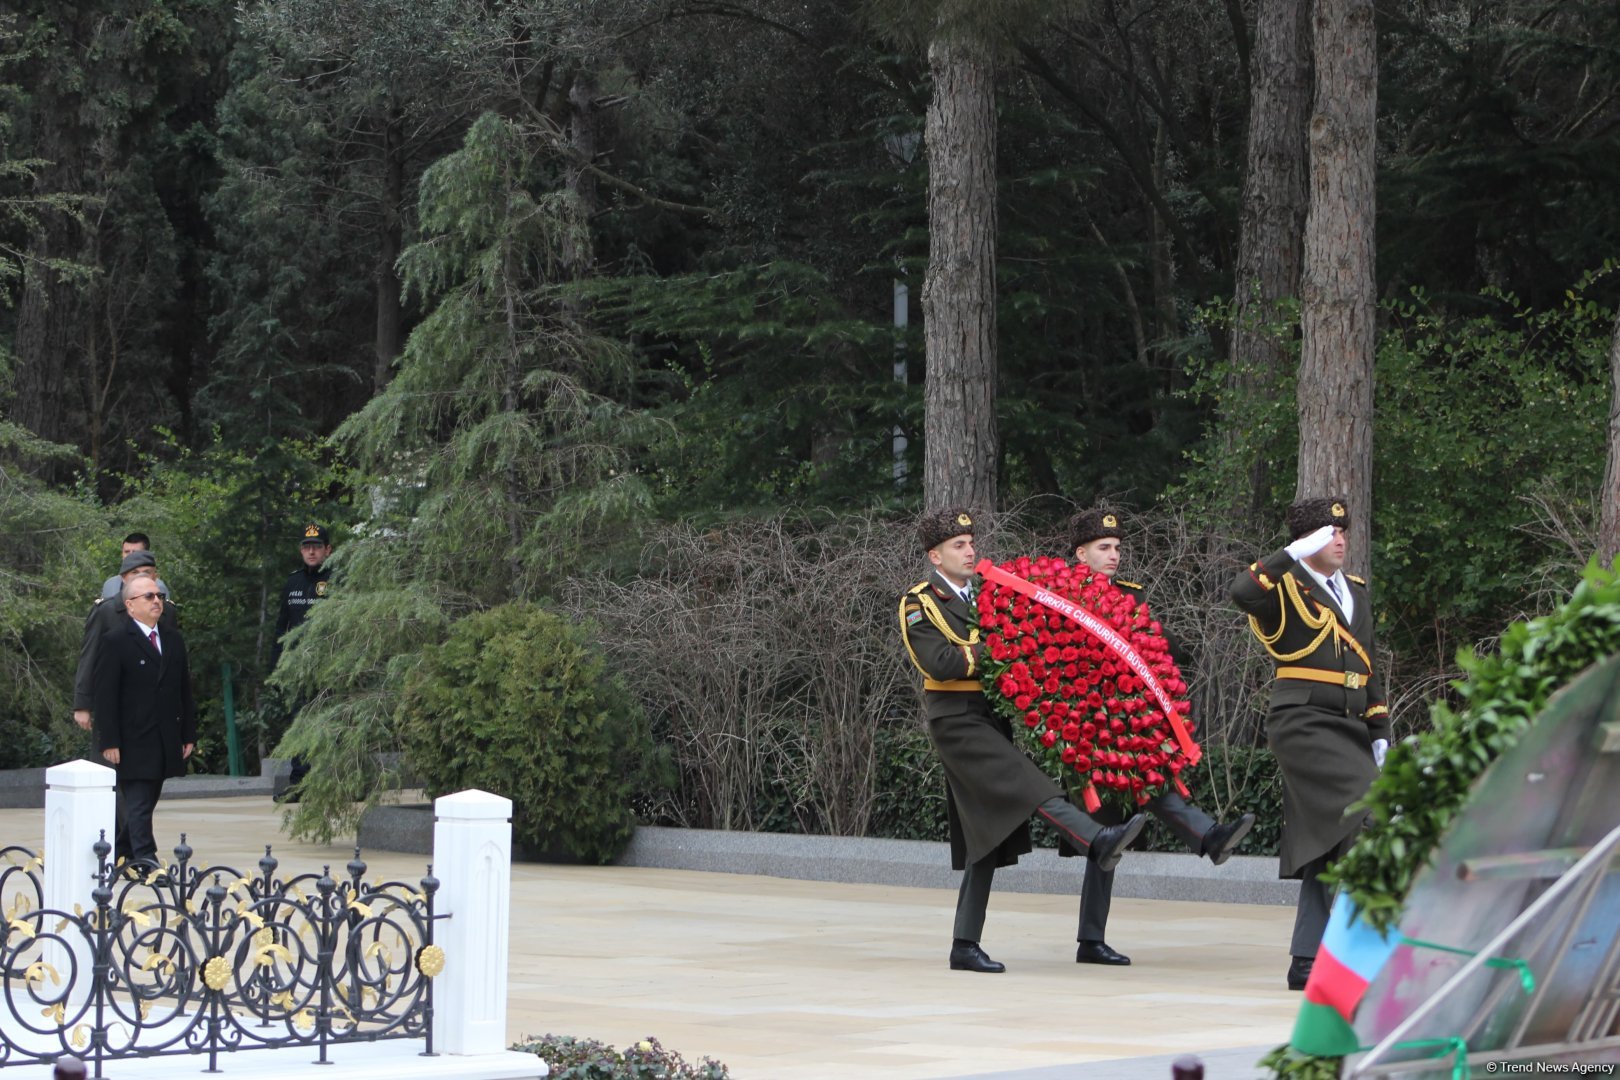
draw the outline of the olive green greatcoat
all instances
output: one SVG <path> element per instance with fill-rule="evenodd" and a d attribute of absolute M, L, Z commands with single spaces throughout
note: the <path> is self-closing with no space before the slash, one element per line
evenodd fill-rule
<path fill-rule="evenodd" d="M 1013 744 L 1011 723 L 996 714 L 980 688 L 957 690 L 924 690 L 924 708 L 929 734 L 944 767 L 953 867 L 959 870 L 995 854 L 997 866 L 1007 866 L 1032 849 L 1028 820 L 1041 803 L 1064 792 Z M 900 631 L 911 659 L 926 678 L 940 682 L 977 681 L 979 652 L 975 613 L 936 570 L 900 598 Z"/>
<path fill-rule="evenodd" d="M 1283 549 L 1239 572 L 1230 589 L 1235 604 L 1249 615 L 1251 632 L 1261 641 L 1276 667 L 1314 668 L 1342 677 L 1337 684 L 1282 677 L 1274 680 L 1266 723 L 1268 742 L 1282 770 L 1284 819 L 1280 851 L 1280 878 L 1299 878 L 1305 864 L 1325 855 L 1335 860 L 1347 850 L 1366 820 L 1364 813 L 1349 808 L 1364 795 L 1377 773 L 1371 749 L 1372 740 L 1389 737 L 1389 719 L 1381 676 L 1369 662 L 1376 655 L 1372 603 L 1365 581 L 1348 575 L 1354 614 L 1347 624 L 1337 600 Z M 1344 685 L 1344 673 L 1359 675 L 1357 688 Z M 1347 642 L 1340 628 L 1356 643 Z"/>

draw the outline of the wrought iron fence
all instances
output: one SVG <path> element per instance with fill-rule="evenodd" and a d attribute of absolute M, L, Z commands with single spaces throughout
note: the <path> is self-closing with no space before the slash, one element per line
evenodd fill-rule
<path fill-rule="evenodd" d="M 335 1043 L 423 1038 L 425 1054 L 432 1055 L 433 977 L 443 969 L 444 953 L 433 941 L 435 880 L 431 867 L 416 886 L 400 881 L 368 882 L 358 847 L 343 879 L 324 871 L 277 878 L 278 862 L 268 845 L 254 875 L 223 866 L 195 866 L 183 835 L 172 864 L 111 864 L 104 833 L 94 846 L 98 867 L 89 910 L 59 911 L 43 907 L 42 859 L 21 847 L 0 848 L 0 992 L 0 1066 L 47 1063 L 70 1053 L 84 1059 L 98 1078 L 106 1060 L 167 1055 L 206 1055 L 212 1072 L 222 1052 L 305 1045 L 317 1050 L 322 1064 Z"/>

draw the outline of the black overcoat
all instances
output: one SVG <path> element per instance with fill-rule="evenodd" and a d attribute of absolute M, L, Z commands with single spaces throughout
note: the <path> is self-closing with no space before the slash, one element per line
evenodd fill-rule
<path fill-rule="evenodd" d="M 1350 810 L 1378 775 L 1370 744 L 1375 739 L 1389 737 L 1390 727 L 1381 674 L 1371 662 L 1376 653 L 1371 591 L 1361 579 L 1349 576 L 1353 613 L 1347 622 L 1337 601 L 1283 549 L 1237 574 L 1230 591 L 1236 605 L 1250 616 L 1250 629 L 1266 649 L 1279 675 L 1273 683 L 1266 723 L 1267 738 L 1282 771 L 1284 820 L 1279 854 L 1281 878 L 1300 877 L 1305 864 L 1323 856 L 1338 859 L 1348 848 L 1365 822 L 1365 812 Z M 1286 676 L 1287 671 L 1301 669 L 1321 672 L 1335 679 L 1337 684 Z"/>
<path fill-rule="evenodd" d="M 111 598 L 98 598 L 90 609 L 83 628 L 80 657 L 76 668 L 73 706 L 74 710 L 93 710 L 95 692 L 93 682 L 101 642 L 108 631 L 132 622 L 123 602 L 121 591 Z M 159 619 L 158 627 L 162 640 L 177 630 L 178 625 L 174 603 L 165 601 Z"/>
<path fill-rule="evenodd" d="M 120 779 L 157 780 L 185 775 L 186 762 L 181 747 L 196 740 L 196 713 L 185 641 L 177 629 L 160 627 L 161 656 L 132 618 L 125 617 L 120 624 L 105 632 L 98 647 L 95 673 L 93 726 L 97 756 L 105 749 L 117 747 L 121 760 L 116 770 Z"/>
<path fill-rule="evenodd" d="M 900 598 L 901 633 L 912 661 L 925 676 L 924 705 L 929 734 L 944 766 L 953 868 L 960 869 L 994 854 L 997 866 L 1013 865 L 1019 856 L 1032 850 L 1028 820 L 1041 803 L 1064 792 L 1028 757 L 1013 744 L 1011 723 L 996 714 L 977 683 L 979 651 L 973 611 L 936 571 Z M 929 682 L 952 684 L 956 689 L 927 689 Z"/>

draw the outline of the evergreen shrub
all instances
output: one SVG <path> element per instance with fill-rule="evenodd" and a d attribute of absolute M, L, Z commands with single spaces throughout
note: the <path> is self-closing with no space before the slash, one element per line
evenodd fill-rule
<path fill-rule="evenodd" d="M 1384 768 L 1365 799 L 1375 821 L 1331 872 L 1368 923 L 1383 930 L 1396 925 L 1415 878 L 1428 865 L 1446 830 L 1467 799 L 1477 778 L 1509 747 L 1519 739 L 1554 694 L 1591 665 L 1620 652 L 1620 562 L 1607 569 L 1593 562 L 1567 602 L 1547 616 L 1511 625 L 1503 635 L 1498 654 L 1480 656 L 1467 649 L 1458 657 L 1466 678 L 1455 685 L 1460 708 L 1438 701 L 1432 710 L 1432 730 L 1391 747 Z"/>
<path fill-rule="evenodd" d="M 697 1064 L 689 1064 L 679 1054 L 664 1048 L 658 1040 L 650 1037 L 623 1051 L 595 1040 L 548 1034 L 513 1045 L 512 1050 L 535 1054 L 548 1064 L 550 1080 L 728 1080 L 730 1073 L 724 1064 L 707 1057 Z"/>
<path fill-rule="evenodd" d="M 531 603 L 511 603 L 471 615 L 454 624 L 444 642 L 426 647 L 401 696 L 395 718 L 406 765 L 432 797 L 472 787 L 512 798 L 514 841 L 537 854 L 592 863 L 606 863 L 626 847 L 636 826 L 631 802 L 659 779 L 658 760 L 640 710 L 572 622 Z"/>

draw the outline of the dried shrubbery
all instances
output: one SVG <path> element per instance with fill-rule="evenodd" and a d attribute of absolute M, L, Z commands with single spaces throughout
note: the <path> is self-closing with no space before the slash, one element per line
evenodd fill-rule
<path fill-rule="evenodd" d="M 915 801 L 920 817 L 936 818 L 940 776 L 918 735 L 921 683 L 899 644 L 897 599 L 926 569 L 911 522 L 866 515 L 798 512 L 710 527 L 670 526 L 647 547 L 640 576 L 624 584 L 598 579 L 573 581 L 563 601 L 570 614 L 597 627 L 605 653 L 652 719 L 654 735 L 672 748 L 680 778 L 675 792 L 642 810 L 654 820 L 691 827 L 794 830 L 839 835 L 866 835 L 878 813 Z M 1226 593 L 1233 575 L 1279 540 L 1197 532 L 1179 515 L 1156 512 L 1127 516 L 1131 530 L 1120 575 L 1144 584 L 1154 613 L 1193 653 L 1189 682 L 1200 741 L 1210 746 L 1261 746 L 1270 667 Z M 1194 780 L 1200 802 L 1213 813 L 1276 802 L 1271 772 L 1252 768 L 1253 754 L 1213 754 Z M 980 553 L 999 559 L 1027 553 L 1065 553 L 1060 525 L 1038 524 L 1033 513 L 1005 513 L 977 536 Z M 1423 713 L 1450 673 L 1443 664 L 1416 684 L 1399 670 L 1391 678 L 1396 723 Z M 1062 512 L 1042 514 L 1042 521 L 1061 521 Z"/>

